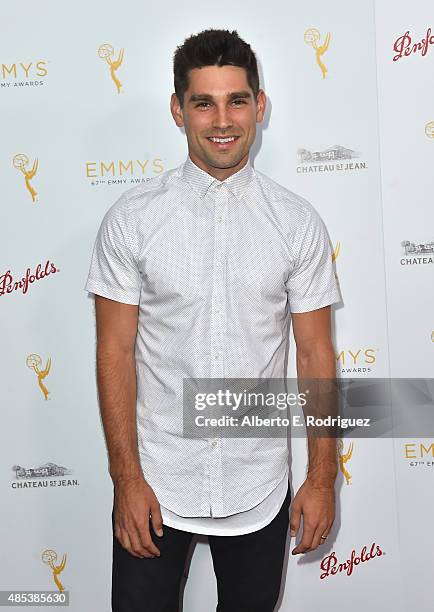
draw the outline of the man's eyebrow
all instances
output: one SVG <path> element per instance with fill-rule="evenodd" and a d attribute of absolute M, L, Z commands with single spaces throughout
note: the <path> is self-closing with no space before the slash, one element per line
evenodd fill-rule
<path fill-rule="evenodd" d="M 197 94 L 191 94 L 189 101 L 191 102 L 204 101 L 202 100 L 211 101 L 214 99 L 212 95 L 204 93 Z M 250 91 L 240 91 L 238 92 L 232 92 L 227 95 L 227 99 L 244 98 L 252 98 Z"/>

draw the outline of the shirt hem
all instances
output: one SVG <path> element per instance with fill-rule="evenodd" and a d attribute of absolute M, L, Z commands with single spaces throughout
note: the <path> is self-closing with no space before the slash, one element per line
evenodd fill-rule
<path fill-rule="evenodd" d="M 163 529 L 165 524 L 170 527 L 178 530 L 201 535 L 216 535 L 227 536 L 244 535 L 249 533 L 253 533 L 265 527 L 276 517 L 282 506 L 284 500 L 288 492 L 289 486 L 288 476 L 290 471 L 287 468 L 284 475 L 273 489 L 259 502 L 249 509 L 231 514 L 224 517 L 202 517 L 198 516 L 190 517 L 182 517 L 180 514 L 180 519 L 190 519 L 194 522 L 195 519 L 205 518 L 216 522 L 216 527 L 208 526 L 199 526 L 183 524 L 182 521 L 173 520 L 165 514 L 166 507 L 160 505 L 163 522 Z M 285 492 L 282 499 L 277 508 L 271 514 L 264 517 L 257 523 L 244 527 L 240 526 L 234 527 L 217 526 L 220 519 L 230 518 L 236 515 L 247 513 L 255 508 L 259 505 L 281 484 L 285 478 L 286 482 Z M 167 508 L 167 510 L 176 515 L 176 513 Z"/>
<path fill-rule="evenodd" d="M 124 303 L 132 305 L 139 305 L 139 294 L 132 295 L 121 291 L 115 290 L 97 281 L 89 280 L 84 288 L 84 290 L 97 295 L 110 299 Z"/>
<path fill-rule="evenodd" d="M 296 301 L 295 304 L 290 299 L 289 307 L 291 312 L 295 313 L 299 313 L 308 312 L 333 304 L 342 302 L 342 298 L 337 291 L 333 291 L 327 293 L 321 297 L 313 296 L 309 298 L 309 302 L 300 302 Z"/>

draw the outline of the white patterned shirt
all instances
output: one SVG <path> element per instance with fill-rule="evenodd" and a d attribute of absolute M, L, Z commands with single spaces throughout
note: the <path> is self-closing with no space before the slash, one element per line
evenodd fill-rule
<path fill-rule="evenodd" d="M 221 182 L 199 168 L 188 158 L 183 164 L 123 193 L 105 214 L 97 235 L 85 290 L 119 302 L 140 306 L 135 351 L 137 383 L 137 427 L 139 456 L 144 476 L 154 490 L 162 508 L 170 511 L 171 516 L 227 518 L 252 509 L 267 499 L 282 481 L 288 469 L 287 438 L 183 438 L 183 378 L 285 378 L 289 337 L 290 313 L 311 311 L 341 300 L 333 268 L 331 246 L 324 223 L 310 203 L 253 168 L 249 160 L 243 168 Z"/>

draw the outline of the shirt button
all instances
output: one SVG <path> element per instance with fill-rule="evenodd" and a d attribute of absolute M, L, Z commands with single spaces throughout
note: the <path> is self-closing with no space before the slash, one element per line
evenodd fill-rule
<path fill-rule="evenodd" d="M 222 218 L 220 215 L 218 218 L 217 216 L 217 221 L 218 223 L 222 222 Z"/>
<path fill-rule="evenodd" d="M 216 440 L 213 440 L 212 443 L 212 447 L 215 448 L 217 447 L 218 443 Z"/>
<path fill-rule="evenodd" d="M 219 359 L 220 355 L 219 354 L 215 354 L 214 357 L 214 359 L 217 359 L 215 360 Z"/>

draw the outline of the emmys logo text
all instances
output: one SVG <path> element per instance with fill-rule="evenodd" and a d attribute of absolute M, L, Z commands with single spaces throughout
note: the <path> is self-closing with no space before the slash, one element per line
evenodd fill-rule
<path fill-rule="evenodd" d="M 86 178 L 91 180 L 91 185 L 112 185 L 125 184 L 129 183 L 134 184 L 145 182 L 154 176 L 161 174 L 164 170 L 163 160 L 158 157 L 147 159 L 134 159 L 132 158 L 91 161 L 85 162 L 85 170 Z"/>
<path fill-rule="evenodd" d="M 395 42 L 392 49 L 397 53 L 393 58 L 394 63 L 402 57 L 420 52 L 422 56 L 426 55 L 429 49 L 430 45 L 434 45 L 434 36 L 430 27 L 428 29 L 425 38 L 418 42 L 413 42 L 408 29 L 404 35 L 400 36 Z"/>
<path fill-rule="evenodd" d="M 376 362 L 376 353 L 379 349 L 371 348 L 345 350 L 340 351 L 336 356 L 336 359 L 340 368 L 341 373 L 368 373 L 372 371 L 370 366 Z"/>
<path fill-rule="evenodd" d="M 30 284 L 47 277 L 50 275 L 60 271 L 51 261 L 47 259 L 44 269 L 42 269 L 42 264 L 38 264 L 33 274 L 31 268 L 27 268 L 26 275 L 19 280 L 14 280 L 10 270 L 7 270 L 4 274 L 0 275 L 0 297 L 7 293 L 11 293 L 14 291 L 21 290 L 23 294 L 27 293 Z"/>
<path fill-rule="evenodd" d="M 353 573 L 354 567 L 360 564 L 385 554 L 375 542 L 371 546 L 370 551 L 367 553 L 367 546 L 363 546 L 362 550 L 359 556 L 356 556 L 356 552 L 355 549 L 352 550 L 350 558 L 342 563 L 338 563 L 338 560 L 334 551 L 323 559 L 320 566 L 323 572 L 320 576 L 320 579 L 324 579 L 329 576 L 344 572 L 349 576 Z"/>
<path fill-rule="evenodd" d="M 434 468 L 434 441 L 430 444 L 421 442 L 413 442 L 404 444 L 405 454 L 405 458 L 409 460 L 408 465 L 411 467 L 421 467 Z"/>
<path fill-rule="evenodd" d="M 26 63 L 22 62 L 10 64 L 10 65 L 1 63 L 1 75 L 0 88 L 20 87 L 39 86 L 44 85 L 44 81 L 36 78 L 39 77 L 45 77 L 48 73 L 46 66 L 47 62 L 40 59 L 39 61 Z"/>
<path fill-rule="evenodd" d="M 412 459 L 425 456 L 430 454 L 434 459 L 434 443 L 431 443 L 429 447 L 427 447 L 422 443 L 417 444 L 415 443 L 406 443 L 405 446 L 405 454 L 406 458 L 410 458 Z"/>

